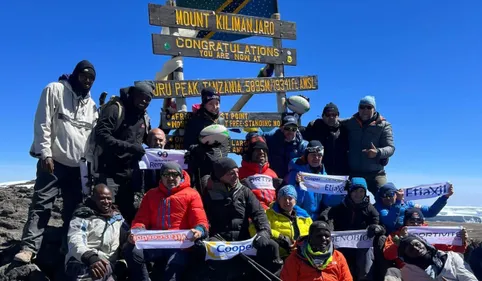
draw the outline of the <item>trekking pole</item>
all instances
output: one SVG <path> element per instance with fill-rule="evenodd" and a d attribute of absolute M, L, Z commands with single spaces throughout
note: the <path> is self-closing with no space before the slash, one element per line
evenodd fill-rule
<path fill-rule="evenodd" d="M 258 263 L 248 256 L 243 253 L 240 253 L 240 256 L 246 261 L 254 268 L 265 277 L 270 280 L 272 280 L 283 281 L 270 271 Z M 221 241 L 226 242 L 223 237 L 218 234 L 217 234 L 213 236 Z M 266 276 L 266 274 L 268 275 L 270 276 Z"/>

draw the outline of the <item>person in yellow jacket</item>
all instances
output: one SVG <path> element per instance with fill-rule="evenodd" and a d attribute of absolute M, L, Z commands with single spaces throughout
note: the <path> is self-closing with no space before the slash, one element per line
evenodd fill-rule
<path fill-rule="evenodd" d="M 296 240 L 300 237 L 309 235 L 309 228 L 313 221 L 307 212 L 303 209 L 296 205 L 297 195 L 295 187 L 291 185 L 285 185 L 277 192 L 277 200 L 271 204 L 266 213 L 271 226 L 271 231 L 272 239 L 278 243 L 280 247 L 280 257 L 284 259 L 288 256 L 290 252 L 294 249 Z M 250 225 L 250 232 L 251 236 L 255 235 L 256 231 L 253 225 Z"/>

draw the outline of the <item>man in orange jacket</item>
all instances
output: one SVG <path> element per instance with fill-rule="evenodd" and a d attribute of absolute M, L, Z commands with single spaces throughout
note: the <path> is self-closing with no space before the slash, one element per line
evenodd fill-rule
<path fill-rule="evenodd" d="M 314 281 L 318 280 L 329 281 L 353 281 L 347 262 L 343 255 L 339 251 L 334 249 L 331 239 L 331 231 L 330 227 L 326 222 L 320 221 L 316 221 L 309 227 L 309 235 L 301 239 L 298 243 L 296 251 L 292 251 L 290 255 L 286 260 L 281 272 L 281 281 Z"/>
<path fill-rule="evenodd" d="M 132 229 L 158 230 L 191 230 L 192 235 L 188 235 L 193 240 L 205 238 L 208 236 L 208 222 L 201 198 L 198 192 L 194 189 L 190 187 L 190 179 L 187 173 L 176 162 L 167 162 L 161 168 L 161 181 L 159 187 L 149 190 L 145 195 L 135 218 L 132 223 Z M 130 279 L 138 281 L 148 281 L 149 279 L 146 263 L 164 258 L 168 260 L 162 280 L 179 280 L 179 276 L 185 269 L 187 262 L 187 252 L 177 249 L 154 249 L 142 250 L 136 248 L 131 234 L 129 238 L 130 244 L 124 249 L 124 253 L 129 269 L 130 275 Z"/>
<path fill-rule="evenodd" d="M 385 259 L 394 262 L 397 268 L 402 268 L 404 265 L 403 261 L 399 259 L 398 254 L 398 246 L 396 242 L 402 238 L 408 235 L 407 226 L 427 226 L 424 220 L 423 212 L 418 208 L 410 208 L 405 211 L 404 218 L 404 225 L 399 230 L 392 233 L 388 236 L 384 245 L 383 252 Z M 465 253 L 467 247 L 468 235 L 465 229 L 463 229 L 462 232 L 463 245 L 461 246 L 438 244 L 433 245 L 437 250 L 446 251 L 452 251 L 461 253 Z"/>

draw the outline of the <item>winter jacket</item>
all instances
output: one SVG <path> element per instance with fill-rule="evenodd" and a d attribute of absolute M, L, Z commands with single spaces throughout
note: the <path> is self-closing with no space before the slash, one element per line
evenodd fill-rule
<path fill-rule="evenodd" d="M 328 175 L 349 175 L 348 160 L 348 141 L 346 128 L 339 124 L 336 126 L 329 126 L 321 119 L 317 119 L 310 122 L 302 134 L 304 139 L 307 141 L 317 140 L 321 142 L 324 148 L 324 153 L 322 162 Z"/>
<path fill-rule="evenodd" d="M 285 142 L 285 138 L 283 134 L 280 129 L 277 129 L 263 134 L 263 135 L 269 148 L 268 154 L 268 158 L 270 163 L 271 168 L 275 171 L 279 178 L 283 178 L 287 175 L 288 171 L 288 166 L 292 159 L 302 156 L 308 144 L 308 142 L 304 140 L 299 132 L 296 135 L 294 141 L 289 143 Z"/>
<path fill-rule="evenodd" d="M 306 211 L 299 207 L 295 205 L 294 210 L 294 215 L 290 216 L 284 213 L 281 209 L 278 203 L 274 202 L 276 203 L 271 204 L 269 209 L 266 212 L 267 217 L 270 224 L 271 230 L 271 235 L 275 240 L 280 237 L 280 234 L 295 241 L 300 237 L 307 236 L 309 233 L 309 228 L 313 221 Z M 284 249 L 280 247 L 280 256 L 284 258 L 284 257 L 288 256 L 288 252 Z M 256 233 L 254 225 L 250 225 L 250 233 L 253 237 Z"/>
<path fill-rule="evenodd" d="M 88 261 L 92 256 L 96 255 L 98 259 L 108 260 L 115 263 L 117 256 L 117 252 L 120 246 L 127 236 L 127 230 L 123 227 L 124 221 L 123 217 L 118 211 L 114 211 L 112 217 L 108 218 L 102 216 L 86 205 L 82 205 L 74 211 L 72 220 L 70 221 L 70 225 L 67 236 L 68 242 L 68 252 L 65 258 L 65 264 L 70 258 L 74 258 L 78 261 L 83 262 L 89 265 Z"/>
<path fill-rule="evenodd" d="M 313 173 L 309 165 L 300 157 L 292 160 L 289 165 L 289 174 L 285 178 L 285 182 L 292 185 L 296 187 L 297 193 L 297 204 L 302 208 L 307 211 L 312 218 L 315 219 L 321 203 L 322 208 L 335 206 L 339 204 L 343 201 L 344 195 L 330 195 L 311 192 L 301 189 L 299 185 L 296 180 L 298 172 Z M 318 174 L 325 174 L 323 168 Z"/>
<path fill-rule="evenodd" d="M 425 218 L 431 217 L 435 217 L 443 208 L 447 203 L 447 197 L 443 196 L 439 197 L 431 206 L 415 204 L 413 201 L 401 201 L 397 200 L 392 206 L 388 207 L 383 204 L 379 194 L 377 194 L 376 202 L 374 205 L 380 215 L 381 224 L 385 226 L 387 233 L 391 233 L 396 230 L 403 226 L 405 210 L 411 208 L 419 208 L 422 212 Z"/>
<path fill-rule="evenodd" d="M 293 251 L 285 261 L 284 265 L 281 271 L 280 279 L 283 281 L 353 281 L 348 265 L 344 256 L 338 250 L 333 250 L 332 259 L 331 263 L 326 268 L 321 271 L 311 266 L 307 260 L 301 255 L 300 251 L 302 243 L 306 243 L 306 240 L 301 241 L 297 251 Z"/>
<path fill-rule="evenodd" d="M 432 278 L 422 269 L 419 266 L 411 264 L 406 264 L 401 270 L 403 280 L 430 281 L 436 280 L 441 281 L 447 280 L 448 281 L 475 281 L 479 280 L 474 276 L 468 264 L 464 262 L 464 261 L 460 255 L 451 251 L 445 253 L 448 255 L 442 270 L 438 276 L 434 279 Z"/>
<path fill-rule="evenodd" d="M 265 163 L 262 167 L 257 163 L 250 162 L 242 160 L 240 169 L 239 170 L 239 178 L 243 180 L 243 184 L 250 188 L 251 190 L 260 202 L 264 210 L 269 209 L 269 205 L 276 199 L 276 190 L 274 184 L 272 180 L 278 178 L 276 174 L 273 170 L 269 168 L 269 163 Z M 262 175 L 270 178 L 256 177 L 256 175 Z"/>
<path fill-rule="evenodd" d="M 133 102 L 128 93 L 128 87 L 120 90 L 120 98 L 117 99 L 118 103 L 114 102 L 110 102 L 102 109 L 98 123 L 95 129 L 95 141 L 102 149 L 102 153 L 99 157 L 99 163 L 98 172 L 104 174 L 109 177 L 117 177 L 131 178 L 133 169 L 138 168 L 138 161 L 132 152 L 133 145 L 141 145 L 146 142 L 148 133 L 150 129 L 150 123 L 145 112 L 143 112 L 134 107 Z M 122 108 L 119 115 L 119 103 Z"/>
<path fill-rule="evenodd" d="M 363 123 L 357 113 L 347 120 L 342 122 L 342 126 L 345 126 L 348 133 L 349 150 L 348 155 L 348 160 L 351 173 L 364 173 L 379 172 L 384 170 L 384 166 L 380 162 L 381 159 L 387 159 L 393 155 L 395 150 L 391 124 L 387 121 L 378 113 L 377 113 L 371 121 Z M 375 158 L 368 158 L 366 154 L 362 150 L 371 148 L 372 142 L 379 152 Z"/>
<path fill-rule="evenodd" d="M 207 127 L 214 124 L 218 124 L 223 125 L 224 123 L 224 119 L 219 117 L 216 119 L 213 118 L 212 114 L 208 113 L 204 108 L 200 108 L 196 113 L 194 113 L 190 120 L 186 122 L 184 132 L 184 136 L 183 145 L 186 150 L 191 146 L 199 143 L 198 139 L 202 130 Z M 221 144 L 222 149 L 221 149 L 224 154 L 229 153 L 229 140 L 227 140 Z"/>
<path fill-rule="evenodd" d="M 42 159 L 50 157 L 54 160 L 66 166 L 73 167 L 78 167 L 81 159 L 85 156 L 87 143 L 98 116 L 96 105 L 89 93 L 83 98 L 74 93 L 70 84 L 65 79 L 58 82 L 53 82 L 48 84 L 43 90 L 40 98 L 35 116 L 34 125 L 34 139 L 29 153 L 34 157 Z"/>
<path fill-rule="evenodd" d="M 190 179 L 188 174 L 183 169 L 183 181 L 179 186 L 169 190 L 161 183 L 158 188 L 152 189 L 145 194 L 135 218 L 132 223 L 132 228 L 143 227 L 148 230 L 184 230 L 196 228 L 202 232 L 206 237 L 208 229 L 208 222 L 201 198 L 198 192 L 194 189 L 190 187 Z"/>
<path fill-rule="evenodd" d="M 226 241 L 238 241 L 245 240 L 250 238 L 249 229 L 250 220 L 252 222 L 257 232 L 264 231 L 271 232 L 270 226 L 265 212 L 257 198 L 249 188 L 239 183 L 233 188 L 229 190 L 225 185 L 218 181 L 214 181 L 209 177 L 202 182 L 206 183 L 205 188 L 207 191 L 204 197 L 204 203 L 209 221 L 210 225 L 210 236 L 220 234 Z"/>
<path fill-rule="evenodd" d="M 338 231 L 357 230 L 366 229 L 370 225 L 375 224 L 379 224 L 379 214 L 373 205 L 369 203 L 368 196 L 364 202 L 355 205 L 351 199 L 347 196 L 344 201 L 340 204 L 327 210 L 326 218 L 334 231 Z M 324 218 L 324 215 L 320 216 Z"/>
<path fill-rule="evenodd" d="M 398 246 L 394 240 L 395 236 L 399 236 L 401 231 L 395 231 L 388 236 L 385 242 L 383 249 L 383 254 L 385 258 L 390 261 L 394 261 L 398 268 L 402 268 L 405 264 L 398 256 Z M 436 244 L 432 244 L 436 249 L 442 251 L 452 251 L 460 253 L 465 253 L 467 245 L 458 246 L 454 245 Z"/>

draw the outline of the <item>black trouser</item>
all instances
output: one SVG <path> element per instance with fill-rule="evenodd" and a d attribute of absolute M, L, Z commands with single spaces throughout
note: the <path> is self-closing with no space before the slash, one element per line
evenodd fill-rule
<path fill-rule="evenodd" d="M 29 208 L 28 218 L 23 230 L 21 246 L 22 249 L 29 250 L 36 254 L 40 248 L 42 241 L 44 230 L 48 224 L 51 216 L 51 212 L 56 198 L 60 193 L 62 195 L 63 203 L 62 215 L 63 227 L 62 237 L 66 236 L 73 213 L 78 204 L 82 202 L 82 190 L 80 178 L 80 171 L 79 167 L 69 167 L 54 161 L 54 172 L 51 174 L 41 168 L 40 160 L 37 165 L 36 181 L 34 187 L 34 192 L 31 204 Z"/>

